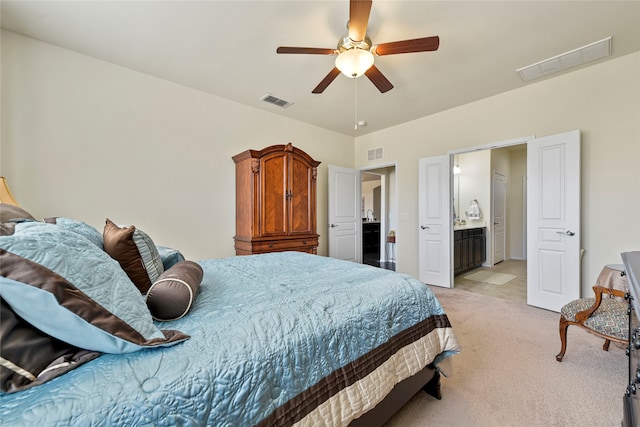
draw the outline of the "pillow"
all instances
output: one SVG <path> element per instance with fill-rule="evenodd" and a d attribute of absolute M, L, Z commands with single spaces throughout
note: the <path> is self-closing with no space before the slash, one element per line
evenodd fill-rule
<path fill-rule="evenodd" d="M 106 353 L 129 353 L 149 347 L 172 345 L 189 337 L 177 331 L 160 331 L 154 324 L 143 297 L 117 263 L 90 241 L 65 228 L 41 222 L 27 222 L 18 224 L 0 224 L 0 295 L 20 317 L 44 333 L 79 348 Z"/>
<path fill-rule="evenodd" d="M 165 271 L 171 268 L 172 266 L 181 261 L 184 261 L 185 259 L 181 252 L 175 249 L 167 247 L 161 246 L 156 246 L 163 264 L 163 267 Z"/>
<path fill-rule="evenodd" d="M 194 300 L 203 276 L 203 271 L 199 264 L 192 261 L 181 261 L 166 271 L 153 283 L 148 292 L 146 298 L 146 302 L 151 314 L 154 319 L 161 321 L 177 320 L 187 314 Z"/>
<path fill-rule="evenodd" d="M 107 218 L 103 235 L 103 242 L 105 251 L 114 259 L 118 261 L 122 268 L 127 274 L 131 280 L 143 294 L 147 292 L 152 283 L 156 280 L 164 270 L 157 248 L 149 236 L 145 233 L 134 226 L 120 227 Z"/>
<path fill-rule="evenodd" d="M 6 223 L 12 221 L 12 220 L 18 222 L 21 220 L 26 220 L 35 221 L 34 217 L 22 208 L 10 204 L 0 203 L 0 223 Z"/>
<path fill-rule="evenodd" d="M 102 234 L 95 228 L 81 221 L 62 217 L 53 217 L 51 218 L 45 218 L 44 222 L 55 224 L 64 227 L 81 235 L 88 239 L 102 250 L 104 250 Z"/>
<path fill-rule="evenodd" d="M 98 357 L 100 353 L 80 349 L 53 338 L 37 330 L 15 313 L 4 300 L 0 298 L 0 340 L 2 344 L 0 348 L 0 390 L 10 393 L 23 390 L 50 380 Z"/>

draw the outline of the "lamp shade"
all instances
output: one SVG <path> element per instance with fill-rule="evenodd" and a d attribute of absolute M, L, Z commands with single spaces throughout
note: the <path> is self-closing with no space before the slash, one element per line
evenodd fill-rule
<path fill-rule="evenodd" d="M 0 203 L 8 204 L 20 207 L 20 206 L 13 196 L 9 188 L 5 177 L 1 175 L 0 180 Z"/>
<path fill-rule="evenodd" d="M 352 78 L 357 78 L 364 74 L 374 63 L 374 59 L 373 55 L 370 51 L 358 48 L 354 48 L 345 51 L 339 54 L 335 61 L 335 65 L 345 76 Z"/>

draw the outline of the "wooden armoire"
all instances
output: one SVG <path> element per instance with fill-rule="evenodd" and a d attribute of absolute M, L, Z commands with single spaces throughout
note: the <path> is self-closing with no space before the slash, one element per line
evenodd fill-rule
<path fill-rule="evenodd" d="M 290 144 L 284 145 L 275 145 L 259 150 L 247 150 L 233 157 L 236 167 L 236 234 L 234 238 L 236 255 L 244 255 L 280 251 L 297 251 L 317 254 L 318 236 L 316 229 L 316 186 L 318 161 L 313 160 L 308 154 Z"/>

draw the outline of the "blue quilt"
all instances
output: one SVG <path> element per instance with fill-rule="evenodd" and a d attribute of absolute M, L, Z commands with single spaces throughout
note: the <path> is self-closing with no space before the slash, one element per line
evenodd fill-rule
<path fill-rule="evenodd" d="M 430 355 L 423 365 L 434 363 L 460 351 L 442 307 L 426 285 L 408 276 L 368 266 L 308 254 L 287 252 L 199 261 L 205 275 L 194 304 L 188 315 L 176 321 L 158 324 L 161 328 L 179 330 L 191 336 L 189 340 L 168 348 L 157 348 L 121 355 L 106 354 L 42 385 L 21 392 L 0 395 L 0 421 L 4 426 L 45 425 L 252 426 L 260 423 L 271 424 L 276 411 L 284 424 L 301 420 L 299 400 L 301 395 L 310 394 L 315 402 L 309 410 L 323 401 L 318 396 L 319 385 L 362 360 L 377 360 L 376 349 L 385 349 L 387 356 L 397 351 L 389 343 L 400 348 L 429 334 Z"/>

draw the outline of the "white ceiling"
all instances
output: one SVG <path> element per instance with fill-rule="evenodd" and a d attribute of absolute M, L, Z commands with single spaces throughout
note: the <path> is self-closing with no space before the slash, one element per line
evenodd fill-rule
<path fill-rule="evenodd" d="M 340 75 L 322 94 L 311 94 L 312 90 L 333 67 L 334 57 L 319 55 L 276 55 L 277 46 L 335 48 L 339 38 L 345 34 L 349 10 L 348 1 L 26 1 L 3 0 L 1 4 L 2 28 L 251 106 L 349 135 L 362 135 L 526 85 L 516 73 L 516 69 L 608 37 L 612 35 L 612 55 L 606 60 L 640 50 L 640 1 L 394 1 L 374 0 L 367 31 L 374 44 L 435 35 L 441 36 L 439 51 L 376 57 L 376 65 L 396 87 L 383 95 L 365 77 L 355 80 Z M 295 103 L 286 110 L 263 102 L 259 98 L 268 93 Z M 354 131 L 357 86 L 357 119 L 366 121 L 367 125 Z"/>

